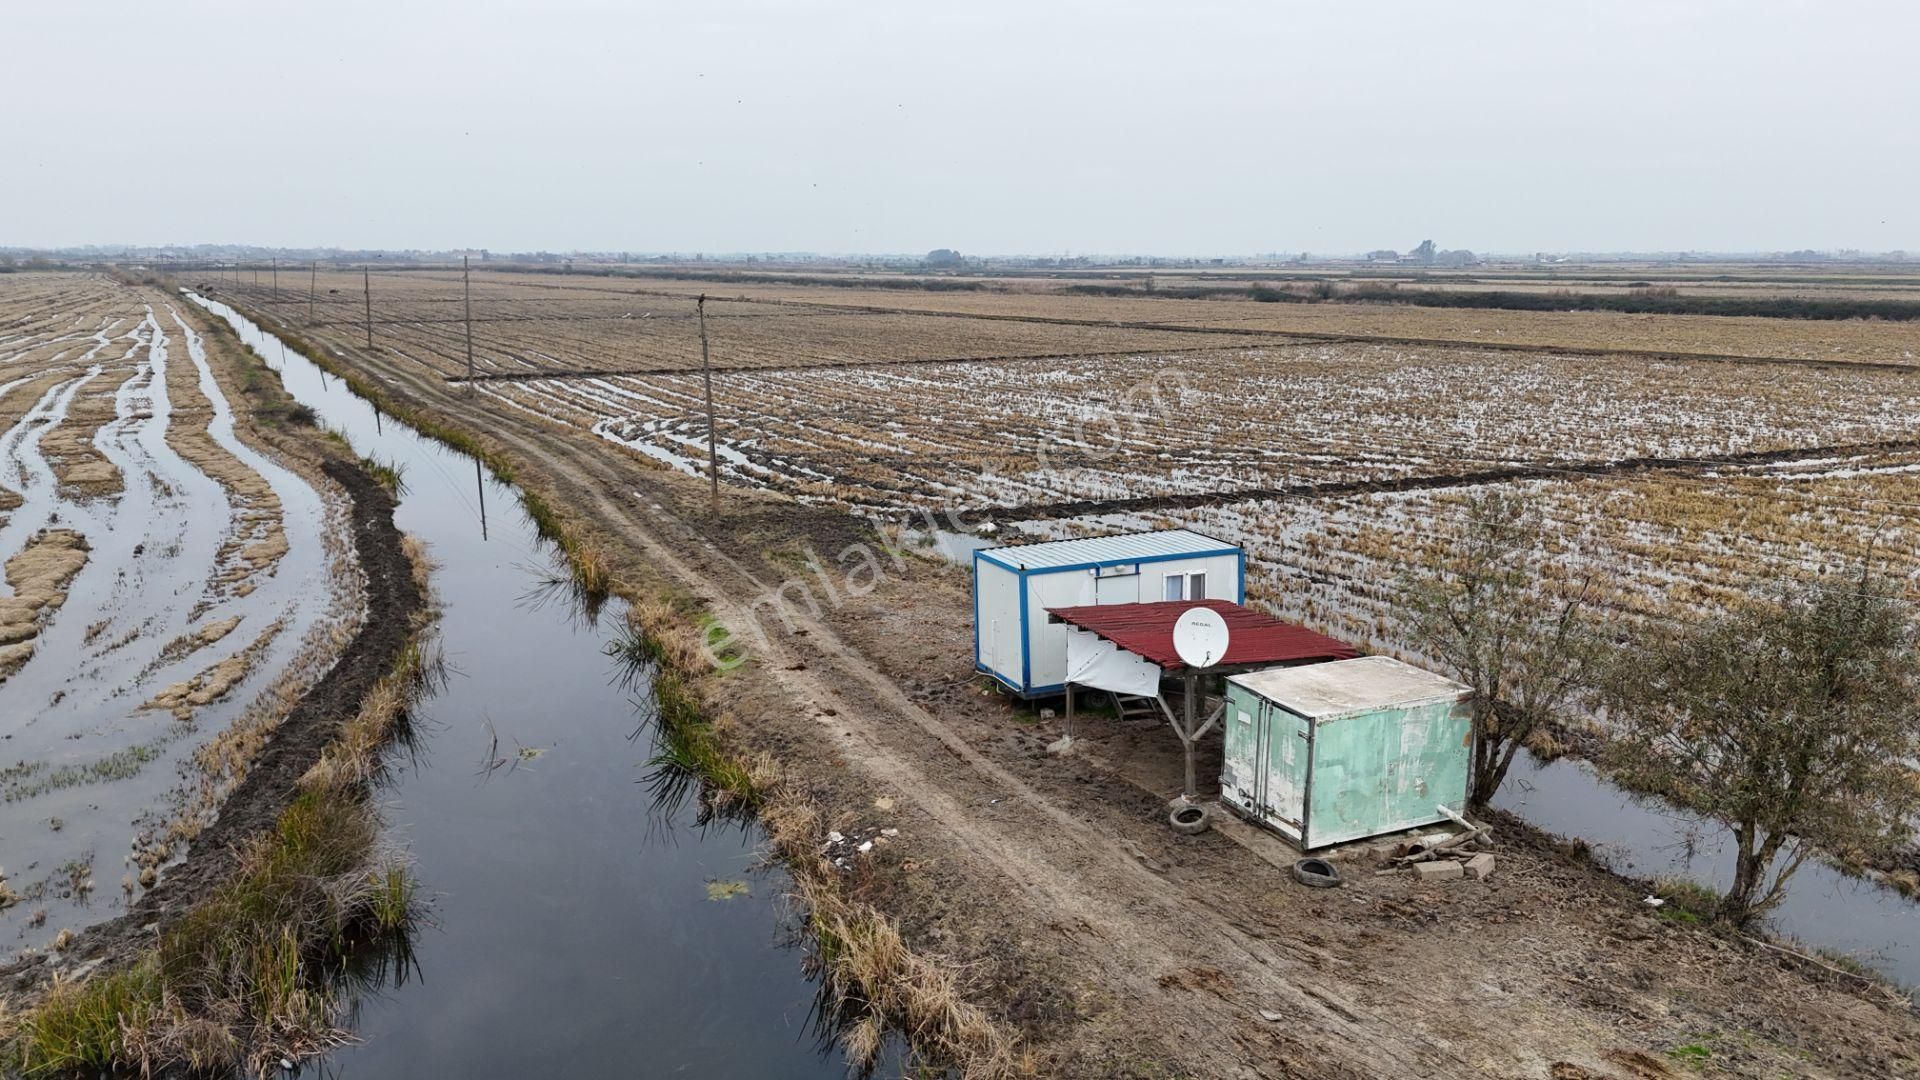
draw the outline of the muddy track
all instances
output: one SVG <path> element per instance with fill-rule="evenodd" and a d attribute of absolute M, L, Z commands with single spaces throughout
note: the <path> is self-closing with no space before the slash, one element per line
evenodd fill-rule
<path fill-rule="evenodd" d="M 393 497 L 359 467 L 330 459 L 321 465 L 326 475 L 348 493 L 353 547 L 366 576 L 366 619 L 332 668 L 293 706 L 243 780 L 227 797 L 215 821 L 198 836 L 184 862 L 172 867 L 125 914 L 82 931 L 60 959 L 64 965 L 116 964 L 153 940 L 153 925 L 163 925 L 190 907 L 197 897 L 229 873 L 239 844 L 272 825 L 298 792 L 297 783 L 346 721 L 354 716 L 364 695 L 390 671 L 409 638 L 413 618 L 424 602 L 393 521 Z M 0 990 L 32 994 L 42 984 L 52 956 L 39 953 L 29 960 L 0 967 Z"/>
<path fill-rule="evenodd" d="M 1686 457 L 1648 456 L 1595 461 L 1521 463 L 1493 469 L 1377 479 L 1360 479 L 1113 499 L 1074 500 L 989 509 L 981 512 L 1000 523 L 1055 519 L 1095 515 L 1199 508 L 1253 501 L 1324 498 L 1355 495 L 1435 490 L 1528 480 L 1600 477 L 1647 472 L 1700 472 L 1712 469 L 1786 463 L 1858 455 L 1913 452 L 1920 449 L 1920 440 L 1904 439 L 1851 444 Z"/>
<path fill-rule="evenodd" d="M 1088 928 L 1065 948 L 1098 985 L 1177 1029 L 1199 1032 L 1257 1023 L 1246 1000 L 1279 1014 L 1324 1067 L 1297 1075 L 1477 1076 L 1471 1061 L 1408 1026 L 1406 1018 L 1376 1011 L 1346 996 L 1316 969 L 1332 962 L 1320 949 L 1250 933 L 1242 914 L 1221 908 L 1150 865 L 1137 842 L 1117 828 L 1111 805 L 1093 797 L 1063 797 L 1044 792 L 983 752 L 943 719 L 919 703 L 820 618 L 798 610 L 791 625 L 775 626 L 755 670 L 775 684 L 788 707 L 816 722 L 814 738 L 858 767 L 876 787 L 918 804 L 928 833 L 955 850 L 983 892 L 1005 896 L 1031 925 Z M 489 408 L 484 426 L 547 482 L 547 496 L 639 547 L 655 568 L 705 599 L 722 625 L 753 625 L 749 604 L 779 584 L 712 542 L 726 523 L 682 519 L 653 507 L 661 475 L 638 461 L 524 415 Z M 470 415 L 471 405 L 451 395 L 441 382 L 383 354 L 371 367 L 394 388 L 449 416 Z M 1243 990 L 1236 1001 L 1208 994 L 1169 995 L 1161 979 L 1203 958 Z M 1233 1075 L 1246 1064 L 1229 1040 L 1166 1046 L 1195 1075 Z M 821 514 L 827 531 L 852 527 L 845 516 L 791 507 L 792 515 Z"/>

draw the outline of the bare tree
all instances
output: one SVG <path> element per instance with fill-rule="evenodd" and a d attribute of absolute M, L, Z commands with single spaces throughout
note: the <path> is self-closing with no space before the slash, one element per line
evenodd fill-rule
<path fill-rule="evenodd" d="M 1470 802 L 1486 806 L 1498 790 L 1519 750 L 1537 732 L 1566 716 L 1579 694 L 1593 686 L 1600 656 L 1587 617 L 1592 577 L 1569 585 L 1552 582 L 1545 573 L 1546 556 L 1539 543 L 1542 516 L 1527 494 L 1486 488 L 1466 498 L 1467 527 L 1459 545 L 1436 571 L 1412 576 L 1403 587 L 1403 599 L 1412 613 L 1416 646 L 1474 689 Z"/>
<path fill-rule="evenodd" d="M 1860 573 L 1809 585 L 1781 584 L 1769 600 L 1667 635 L 1641 664 L 1622 667 L 1609 711 L 1620 730 L 1610 754 L 1619 779 L 1725 822 L 1735 843 L 1734 877 L 1715 914 L 1724 921 L 1745 927 L 1778 903 L 1790 878 L 1816 849 L 1854 860 L 1887 850 L 1909 839 L 1920 796 L 1913 763 L 1920 759 L 1920 665 L 1911 615 L 1893 585 L 1875 579 L 1864 564 Z"/>

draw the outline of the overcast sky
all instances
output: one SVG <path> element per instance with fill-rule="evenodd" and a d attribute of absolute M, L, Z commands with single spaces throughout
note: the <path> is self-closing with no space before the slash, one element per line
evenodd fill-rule
<path fill-rule="evenodd" d="M 4 20 L 7 107 L 0 153 L 0 245 L 226 242 L 302 246 L 671 251 L 921 252 L 941 246 L 978 254 L 1351 252 L 1435 242 L 1482 251 L 1920 249 L 1920 6 L 1907 3 L 1654 2 L 1182 3 L 1131 0 L 928 3 L 534 2 L 174 3 L 11 4 Z"/>

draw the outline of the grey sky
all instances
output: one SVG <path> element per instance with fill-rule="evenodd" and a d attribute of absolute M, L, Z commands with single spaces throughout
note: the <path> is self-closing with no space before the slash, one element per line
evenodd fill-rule
<path fill-rule="evenodd" d="M 1357 251 L 1419 242 L 1493 250 L 1920 248 L 1920 7 L 1903 3 L 1165 3 L 626 3 L 330 2 L 14 4 L 5 18 L 8 113 L 0 169 L 0 244 L 235 242 L 290 246 L 915 252 L 946 245 L 971 253 Z"/>

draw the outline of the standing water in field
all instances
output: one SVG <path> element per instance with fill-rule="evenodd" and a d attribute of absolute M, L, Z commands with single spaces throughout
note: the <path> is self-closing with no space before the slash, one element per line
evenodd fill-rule
<path fill-rule="evenodd" d="M 1724 890 L 1733 877 L 1734 850 L 1725 825 L 1674 809 L 1659 800 L 1632 796 L 1599 777 L 1588 764 L 1565 758 L 1546 764 L 1525 753 L 1516 763 L 1494 803 L 1551 833 L 1586 840 L 1615 871 L 1645 877 L 1679 877 Z M 1785 898 L 1766 920 L 1772 929 L 1811 947 L 1843 955 L 1908 987 L 1920 987 L 1920 906 L 1893 890 L 1844 873 L 1817 859 L 1809 859 L 1788 882 Z"/>
<path fill-rule="evenodd" d="M 358 451 L 401 469 L 405 486 L 395 517 L 400 528 L 427 541 L 436 564 L 432 585 L 442 609 L 438 635 L 451 674 L 444 689 L 414 710 L 415 746 L 382 793 L 394 839 L 410 851 L 431 915 L 395 978 L 359 996 L 353 1026 L 363 1043 L 332 1054 L 325 1071 L 344 1077 L 619 1075 L 839 1077 L 845 1068 L 816 1032 L 814 986 L 804 977 L 797 933 L 784 906 L 787 877 L 762 863 L 758 830 L 749 824 L 700 824 L 694 805 L 654 802 L 649 688 L 623 681 L 621 665 L 603 652 L 625 621 L 617 600 L 593 617 L 547 586 L 558 571 L 512 489 L 461 455 L 387 418 L 272 335 L 222 304 L 197 298 L 279 371 L 288 391 L 348 437 Z"/>
<path fill-rule="evenodd" d="M 249 730 L 319 676 L 359 611 L 352 559 L 338 544 L 340 512 L 305 479 L 235 437 L 233 413 L 197 333 L 172 305 L 145 304 L 129 289 L 90 286 L 70 302 L 92 311 L 67 354 L 55 354 L 0 385 L 0 398 L 26 397 L 17 423 L 0 426 L 0 485 L 16 505 L 0 517 L 0 556 L 13 583 L 0 583 L 0 643 L 9 656 L 0 660 L 0 937 L 7 950 L 43 948 L 60 934 L 117 916 L 177 858 L 215 810 L 230 778 L 203 750 Z M 60 560 L 53 578 L 35 583 L 19 569 L 33 560 Z"/>

